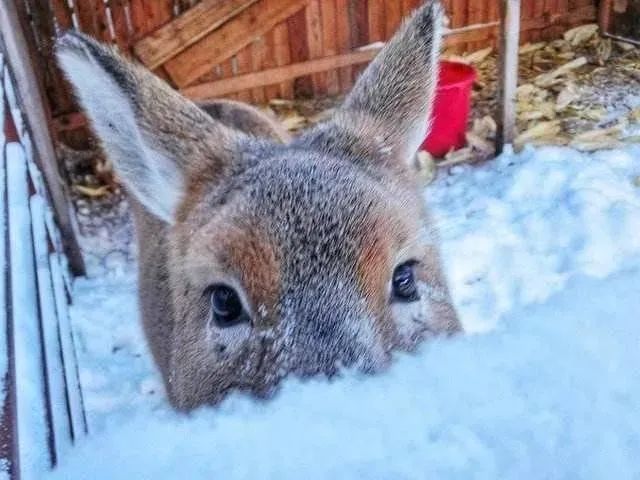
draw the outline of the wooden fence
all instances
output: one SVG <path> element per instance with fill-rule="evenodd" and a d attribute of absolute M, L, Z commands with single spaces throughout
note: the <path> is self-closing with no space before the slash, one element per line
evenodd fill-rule
<path fill-rule="evenodd" d="M 5 0 L 19 2 L 28 13 L 33 28 L 34 42 L 40 53 L 41 67 L 56 134 L 72 146 L 80 149 L 86 137 L 85 122 L 56 66 L 52 53 L 52 40 L 58 31 L 75 28 L 106 42 L 112 43 L 137 58 L 174 86 L 196 100 L 224 96 L 260 104 L 275 98 L 332 95 L 348 90 L 363 67 L 373 56 L 375 51 L 357 51 L 360 47 L 388 39 L 398 27 L 403 17 L 409 14 L 422 0 L 73 0 Z M 475 50 L 497 42 L 500 0 L 442 0 L 450 20 L 449 46 L 461 50 Z M 568 27 L 593 21 L 596 17 L 596 0 L 522 0 L 522 42 L 556 37 Z"/>
<path fill-rule="evenodd" d="M 70 275 L 60 236 L 49 201 L 49 195 L 35 159 L 35 148 L 17 96 L 12 74 L 0 50 L 0 267 L 0 412 L 0 478 L 38 479 L 87 432 L 68 308 L 70 300 Z"/>

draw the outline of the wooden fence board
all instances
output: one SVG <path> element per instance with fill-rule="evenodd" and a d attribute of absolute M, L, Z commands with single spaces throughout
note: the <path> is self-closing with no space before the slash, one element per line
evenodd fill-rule
<path fill-rule="evenodd" d="M 153 33 L 137 42 L 134 47 L 134 51 L 139 59 L 150 68 L 155 68 L 182 51 L 222 25 L 259 0 L 204 0 L 167 24 L 161 27 Z"/>
<path fill-rule="evenodd" d="M 11 479 L 15 478 L 18 470 L 17 457 L 17 434 L 15 392 L 15 372 L 13 362 L 13 354 L 12 327 L 13 323 L 12 312 L 8 300 L 10 296 L 9 260 L 7 248 L 8 240 L 7 216 L 8 212 L 6 192 L 6 157 L 5 146 L 7 137 L 6 133 L 14 136 L 13 141 L 17 139 L 8 122 L 9 115 L 3 88 L 4 64 L 1 52 L 0 54 L 0 222 L 0 304 L 5 306 L 0 312 L 0 475 Z"/>
<path fill-rule="evenodd" d="M 291 61 L 293 64 L 303 62 L 309 60 L 309 49 L 306 41 L 300 41 L 307 38 L 306 23 L 306 15 L 303 9 L 287 19 L 289 42 Z M 310 75 L 305 75 L 296 79 L 294 85 L 294 95 L 301 97 L 310 97 L 313 93 L 313 85 Z"/>
<path fill-rule="evenodd" d="M 25 25 L 21 21 L 13 2 L 4 1 L 0 3 L 0 28 L 8 61 L 11 67 L 19 97 L 35 148 L 37 162 L 47 181 L 47 186 L 58 223 L 63 233 L 65 248 L 69 255 L 74 272 L 80 274 L 84 273 L 84 266 L 77 238 L 75 225 L 67 199 L 66 190 L 58 166 L 47 110 L 48 105 L 38 82 L 38 66 L 29 50 L 28 41 L 25 37 Z"/>
<path fill-rule="evenodd" d="M 191 86 L 181 90 L 184 95 L 195 100 L 204 100 L 214 98 L 242 90 L 273 83 L 277 83 L 315 72 L 321 72 L 346 66 L 360 64 L 368 62 L 377 54 L 378 50 L 370 50 L 358 51 L 331 57 L 322 58 L 248 74 L 228 79 Z"/>
<path fill-rule="evenodd" d="M 48 393 L 48 397 L 51 413 L 51 436 L 56 456 L 63 456 L 69 452 L 72 442 L 72 434 L 70 430 L 67 390 L 62 360 L 62 355 L 58 332 L 58 320 L 55 297 L 49 260 L 49 244 L 45 216 L 45 204 L 43 198 L 36 194 L 30 198 L 30 208 L 37 283 L 38 300 L 40 307 L 40 316 L 44 356 L 43 360 Z"/>
<path fill-rule="evenodd" d="M 323 41 L 323 55 L 324 57 L 337 55 L 338 51 L 337 44 L 336 0 L 324 0 L 321 4 L 321 30 Z M 340 92 L 340 87 L 337 70 L 331 70 L 326 73 L 326 86 L 328 95 L 335 95 Z"/>
<path fill-rule="evenodd" d="M 308 4 L 305 10 L 305 16 L 307 37 L 306 38 L 309 50 L 309 59 L 321 58 L 323 55 L 323 44 L 322 31 L 321 14 L 319 0 L 311 0 Z M 321 96 L 326 95 L 327 91 L 326 72 L 322 72 L 312 73 L 311 77 L 315 93 Z"/>
<path fill-rule="evenodd" d="M 152 32 L 167 22 L 173 17 L 173 2 L 170 0 L 130 0 L 130 9 L 131 21 L 135 40 L 140 39 L 149 33 Z"/>
<path fill-rule="evenodd" d="M 259 37 L 254 39 L 253 43 L 251 45 L 251 59 L 252 71 L 257 72 L 262 70 L 265 48 L 264 37 Z M 254 103 L 259 104 L 265 103 L 266 96 L 265 95 L 264 85 L 258 85 L 251 89 L 252 96 Z"/>
<path fill-rule="evenodd" d="M 72 438 L 76 441 L 87 433 L 87 425 L 79 376 L 75 342 L 68 309 L 70 285 L 66 285 L 65 276 L 64 256 L 56 252 L 52 252 L 49 259 L 50 264 L 59 324 L 58 323 L 60 344 L 62 348 L 62 357 L 67 391 L 71 425 Z"/>
<path fill-rule="evenodd" d="M 164 64 L 174 82 L 181 88 L 192 83 L 207 72 L 213 66 L 231 57 L 255 38 L 261 36 L 305 6 L 309 0 L 262 0 L 250 7 L 235 17 L 234 21 L 228 23 L 201 39 L 201 41 L 189 47 Z"/>
<path fill-rule="evenodd" d="M 51 467 L 55 461 L 50 428 L 51 413 L 45 400 L 47 396 L 42 374 L 44 367 L 41 347 L 41 332 L 39 326 L 39 317 L 31 225 L 26 157 L 19 143 L 10 143 L 6 146 L 7 158 L 7 174 L 9 213 L 9 233 L 11 292 L 11 306 L 13 318 L 13 349 L 15 356 L 17 419 L 20 471 L 20 478 L 26 480 L 39 478 L 39 473 Z"/>
<path fill-rule="evenodd" d="M 289 36 L 287 23 L 283 22 L 275 27 L 273 32 L 274 36 L 275 61 L 277 66 L 284 66 L 291 63 L 291 57 L 289 47 Z M 292 99 L 294 95 L 293 85 L 293 81 L 289 80 L 280 83 L 280 98 Z"/>
<path fill-rule="evenodd" d="M 351 35 L 350 31 L 349 0 L 336 0 L 336 30 L 337 52 L 340 54 L 346 54 L 352 50 Z M 351 66 L 345 66 L 338 70 L 340 86 L 341 91 L 346 91 L 352 86 L 353 80 Z"/>

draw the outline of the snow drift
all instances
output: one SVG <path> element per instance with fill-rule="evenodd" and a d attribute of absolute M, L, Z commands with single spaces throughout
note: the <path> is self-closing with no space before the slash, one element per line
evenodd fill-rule
<path fill-rule="evenodd" d="M 188 416 L 174 414 L 166 403 L 137 325 L 133 276 L 77 281 L 73 316 L 80 349 L 81 374 L 91 433 L 49 478 L 69 479 L 274 478 L 375 478 L 402 479 L 447 478 L 639 478 L 640 424 L 640 240 L 640 148 L 634 148 L 588 155 L 565 148 L 528 149 L 519 155 L 508 154 L 485 166 L 457 168 L 428 189 L 427 196 L 440 224 L 446 268 L 462 321 L 469 332 L 486 332 L 426 343 L 413 355 L 399 355 L 391 370 L 370 378 L 348 371 L 337 382 L 288 380 L 274 401 L 257 402 L 237 394 L 218 408 L 204 408 Z"/>

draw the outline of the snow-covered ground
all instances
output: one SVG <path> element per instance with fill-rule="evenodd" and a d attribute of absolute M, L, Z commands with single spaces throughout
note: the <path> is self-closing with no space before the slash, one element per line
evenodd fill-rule
<path fill-rule="evenodd" d="M 469 335 L 427 343 L 414 355 L 400 355 L 389 372 L 365 378 L 351 371 L 335 382 L 287 380 L 275 400 L 259 402 L 237 395 L 217 408 L 206 408 L 187 416 L 172 412 L 165 401 L 137 322 L 134 273 L 77 281 L 72 314 L 80 351 L 81 376 L 91 433 L 51 476 L 62 479 L 282 478 L 383 478 L 387 479 L 460 478 L 640 478 L 640 369 L 640 184 L 640 145 L 621 150 L 584 154 L 565 148 L 541 148 L 503 156 L 481 167 L 457 167 L 428 188 L 426 195 L 440 225 L 445 262 L 455 302 Z"/>

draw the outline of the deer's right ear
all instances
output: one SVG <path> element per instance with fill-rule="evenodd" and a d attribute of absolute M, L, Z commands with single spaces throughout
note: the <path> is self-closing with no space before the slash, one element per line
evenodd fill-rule
<path fill-rule="evenodd" d="M 194 104 L 177 93 L 171 87 L 142 67 L 126 60 L 109 47 L 103 45 L 84 35 L 75 32 L 65 34 L 57 43 L 57 57 L 109 158 L 114 162 L 116 170 L 128 190 L 153 214 L 169 223 L 173 222 L 175 209 L 183 194 L 186 173 L 191 168 L 198 168 L 205 161 L 214 176 L 223 176 L 229 169 L 228 160 L 242 135 L 217 122 Z"/>

